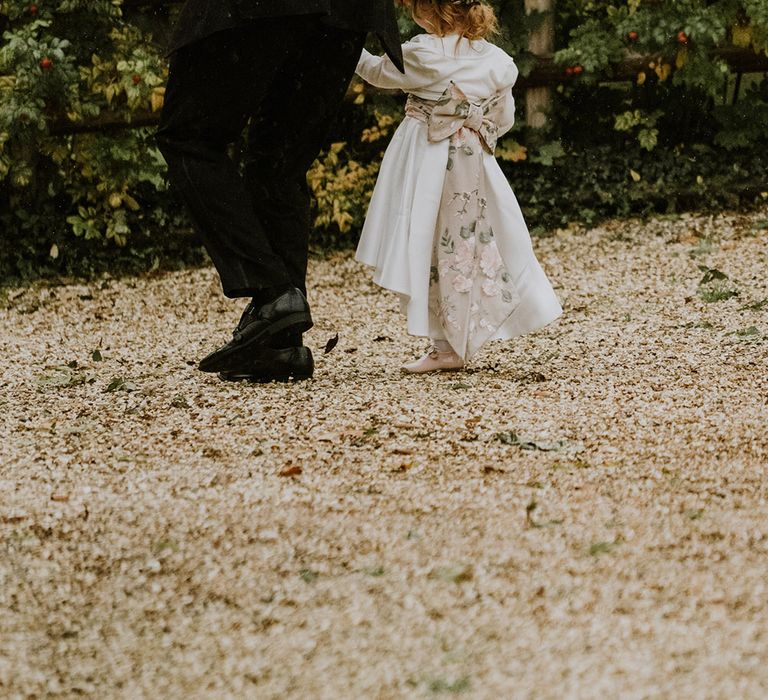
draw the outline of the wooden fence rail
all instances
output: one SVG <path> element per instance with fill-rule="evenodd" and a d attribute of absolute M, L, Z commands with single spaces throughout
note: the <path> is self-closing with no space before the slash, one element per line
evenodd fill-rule
<path fill-rule="evenodd" d="M 64 118 L 54 122 L 51 127 L 51 133 L 58 135 L 66 135 L 154 126 L 158 123 L 160 113 L 147 110 L 138 110 L 129 114 L 113 112 L 104 112 L 96 118 L 80 122 L 71 122 Z M 556 65 L 551 57 L 538 57 L 536 65 L 529 75 L 519 78 L 515 89 L 526 89 L 549 86 L 564 82 L 584 79 L 565 76 L 562 66 Z M 735 73 L 768 72 L 768 55 L 756 53 L 747 49 L 728 48 L 716 50 L 712 56 L 726 61 Z M 634 80 L 640 71 L 647 70 L 650 62 L 658 59 L 658 55 L 645 55 L 632 53 L 627 55 L 622 63 L 615 66 L 613 74 L 609 76 L 601 76 L 601 82 L 623 82 Z M 160 4 L 155 0 L 134 0 L 132 4 Z M 366 85 L 366 91 L 374 93 L 376 89 Z M 357 96 L 350 93 L 350 98 Z"/>

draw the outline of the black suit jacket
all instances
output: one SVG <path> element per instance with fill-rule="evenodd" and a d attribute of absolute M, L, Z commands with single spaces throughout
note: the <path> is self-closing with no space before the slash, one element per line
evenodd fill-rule
<path fill-rule="evenodd" d="M 398 68 L 403 72 L 403 60 L 393 0 L 187 0 L 177 24 L 170 51 L 174 51 L 219 31 L 243 26 L 258 19 L 313 14 L 322 15 L 324 22 L 333 26 L 377 35 L 386 52 Z"/>

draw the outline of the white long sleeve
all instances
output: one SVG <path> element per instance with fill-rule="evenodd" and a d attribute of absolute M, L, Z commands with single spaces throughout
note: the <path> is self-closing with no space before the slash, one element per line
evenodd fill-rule
<path fill-rule="evenodd" d="M 410 42 L 402 45 L 405 73 L 401 73 L 388 56 L 374 56 L 364 48 L 355 72 L 364 80 L 374 86 L 386 89 L 400 89 L 404 91 L 412 90 L 433 83 L 440 75 L 439 71 L 428 66 L 428 54 L 432 52 L 422 46 L 415 45 Z"/>
<path fill-rule="evenodd" d="M 511 88 L 505 88 L 503 110 L 501 113 L 498 126 L 498 137 L 500 137 L 509 131 L 514 126 L 515 120 L 515 102 Z"/>
<path fill-rule="evenodd" d="M 438 99 L 453 81 L 472 101 L 481 101 L 494 93 L 510 89 L 516 80 L 518 71 L 511 57 L 495 46 L 483 40 L 469 41 L 454 35 L 442 37 L 421 33 L 402 46 L 405 73 L 401 73 L 387 56 L 375 56 L 366 51 L 362 52 L 356 71 L 361 78 L 374 86 L 386 89 L 399 89 L 428 100 Z"/>
<path fill-rule="evenodd" d="M 499 87 L 499 91 L 504 95 L 504 103 L 498 126 L 499 127 L 498 136 L 500 137 L 506 133 L 514 126 L 515 120 L 515 100 L 512 92 L 512 88 L 517 80 L 520 71 L 510 58 Z"/>

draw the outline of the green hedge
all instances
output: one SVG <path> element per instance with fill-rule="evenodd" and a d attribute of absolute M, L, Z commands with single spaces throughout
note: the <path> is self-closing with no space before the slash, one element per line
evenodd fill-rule
<path fill-rule="evenodd" d="M 765 160 L 759 156 L 768 146 L 768 87 L 763 75 L 746 76 L 736 94 L 737 79 L 714 51 L 734 47 L 764 53 L 768 44 L 768 4 L 763 0 L 630 0 L 623 2 L 559 0 L 556 21 L 557 63 L 562 71 L 549 128 L 534 132 L 519 124 L 500 145 L 499 154 L 532 226 L 537 230 L 577 220 L 689 208 L 736 207 L 762 200 L 768 188 Z M 166 185 L 164 163 L 153 143 L 152 128 L 85 130 L 87 124 L 144 119 L 162 106 L 166 66 L 163 54 L 173 16 L 163 7 L 124 9 L 120 0 L 44 0 L 0 3 L 0 280 L 46 273 L 89 273 L 117 267 L 135 270 L 173 261 L 195 262 L 201 254 L 188 245 L 189 225 Z M 353 243 L 375 178 L 381 153 L 402 115 L 401 99 L 358 89 L 358 100 L 346 107 L 333 135 L 334 145 L 314 165 L 309 178 L 316 196 L 316 243 L 324 245 Z M 543 18 L 524 14 L 521 0 L 499 0 L 496 4 L 506 33 L 500 39 L 526 75 L 536 62 L 525 50 L 528 33 Z M 633 81 L 605 83 L 628 55 L 650 55 Z M 413 24 L 403 17 L 403 32 L 414 32 Z M 524 92 L 518 91 L 521 115 L 524 109 Z"/>

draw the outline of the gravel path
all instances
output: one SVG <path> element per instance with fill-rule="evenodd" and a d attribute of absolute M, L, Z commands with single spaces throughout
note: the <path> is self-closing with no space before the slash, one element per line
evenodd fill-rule
<path fill-rule="evenodd" d="M 241 308 L 220 296 L 212 269 L 57 287 L 5 290 L 0 316 L 0 696 L 128 698 L 415 698 L 459 695 L 475 698 L 765 698 L 768 694 L 768 514 L 765 471 L 768 464 L 768 209 L 751 214 L 612 223 L 594 229 L 562 231 L 535 244 L 566 308 L 563 319 L 541 333 L 489 348 L 466 374 L 403 378 L 397 367 L 425 346 L 404 334 L 395 298 L 375 287 L 347 254 L 314 263 L 311 274 L 317 378 L 297 385 L 229 385 L 195 371 L 195 361 L 228 336 Z M 340 344 L 325 357 L 321 348 L 338 331 Z"/>

